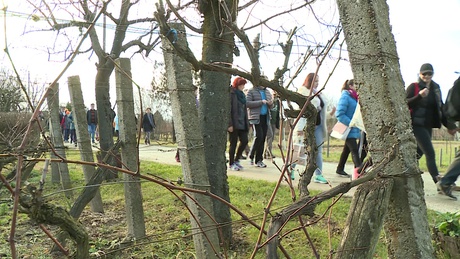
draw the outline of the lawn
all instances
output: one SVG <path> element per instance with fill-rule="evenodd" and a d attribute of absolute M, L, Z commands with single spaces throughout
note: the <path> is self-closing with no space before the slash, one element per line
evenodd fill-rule
<path fill-rule="evenodd" d="M 124 219 L 124 197 L 121 179 L 118 181 L 104 184 L 101 188 L 101 192 L 105 206 L 105 214 L 93 214 L 87 208 L 79 220 L 86 226 L 91 238 L 91 252 L 93 257 L 116 258 L 194 258 L 193 242 L 190 234 L 191 230 L 190 219 L 180 200 L 169 191 L 154 183 L 143 181 L 142 186 L 147 234 L 146 238 L 127 244 L 123 242 L 127 232 Z M 323 259 L 337 249 L 349 209 L 350 199 L 342 198 L 330 210 L 331 200 L 317 206 L 315 218 L 303 218 L 304 222 L 318 220 L 317 223 L 307 228 L 315 247 Z M 262 223 L 264 210 L 276 184 L 270 182 L 251 180 L 231 176 L 229 179 L 231 202 L 259 225 Z M 53 258 L 50 254 L 51 242 L 40 229 L 23 214 L 19 214 L 15 240 L 21 258 Z M 232 249 L 228 252 L 229 258 L 247 258 L 252 253 L 259 231 L 232 212 L 234 237 Z M 0 206 L 0 226 L 1 230 L 0 251 L 1 258 L 10 256 L 10 250 L 7 242 L 11 220 L 11 201 L 6 197 L 10 197 L 4 187 L 0 192 L 2 199 Z M 293 258 L 314 258 L 311 250 L 302 231 L 294 231 L 284 236 L 281 243 Z M 177 165 L 167 165 L 142 161 L 141 172 L 173 181 L 181 177 L 181 168 Z M 48 179 L 44 189 L 48 201 L 69 208 L 70 204 L 65 198 L 58 185 L 52 185 Z M 269 212 L 273 215 L 292 202 L 290 191 L 282 185 Z M 83 176 L 80 166 L 69 165 L 74 186 L 83 186 Z M 387 258 L 383 231 L 375 253 L 375 258 Z M 429 222 L 434 225 L 440 217 L 435 211 L 429 211 Z M 294 219 L 283 230 L 283 234 L 299 225 L 298 219 Z M 38 165 L 29 182 L 36 183 L 40 177 Z M 57 235 L 56 226 L 47 226 L 53 234 Z M 265 258 L 264 251 L 260 250 L 255 258 Z M 178 193 L 178 197 L 184 198 L 183 194 Z M 70 154 L 71 158 L 77 154 Z"/>

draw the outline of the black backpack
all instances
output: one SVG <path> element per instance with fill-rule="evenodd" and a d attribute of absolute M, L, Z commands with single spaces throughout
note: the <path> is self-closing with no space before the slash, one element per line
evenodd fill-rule
<path fill-rule="evenodd" d="M 447 117 L 456 121 L 460 121 L 460 76 L 454 83 L 453 87 L 449 90 L 444 107 L 444 112 Z"/>

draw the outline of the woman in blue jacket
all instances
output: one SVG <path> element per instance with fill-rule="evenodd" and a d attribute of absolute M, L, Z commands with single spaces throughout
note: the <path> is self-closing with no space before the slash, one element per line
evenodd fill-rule
<path fill-rule="evenodd" d="M 346 80 L 342 88 L 342 93 L 338 103 L 335 115 L 340 122 L 348 126 L 351 120 L 352 119 L 358 103 L 358 95 L 354 86 L 353 78 L 350 80 Z M 351 153 L 355 169 L 353 170 L 357 172 L 361 165 L 361 160 L 359 156 L 359 151 L 358 142 L 357 142 L 360 137 L 360 131 L 357 127 L 352 127 L 348 135 L 342 152 L 340 158 L 339 163 L 337 167 L 336 173 L 341 176 L 350 177 L 344 170 L 345 165 L 349 154 Z"/>

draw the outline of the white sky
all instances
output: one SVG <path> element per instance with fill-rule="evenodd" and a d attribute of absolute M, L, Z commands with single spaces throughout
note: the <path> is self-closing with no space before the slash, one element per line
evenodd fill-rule
<path fill-rule="evenodd" d="M 458 75 L 453 71 L 460 71 L 460 28 L 456 19 L 460 9 L 460 0 L 443 0 L 441 5 L 438 1 L 424 0 L 388 0 L 390 11 L 390 20 L 397 45 L 397 49 L 400 60 L 401 69 L 405 85 L 409 84 L 417 79 L 420 65 L 427 62 L 433 64 L 435 72 L 433 80 L 440 83 L 444 97 Z M 25 29 L 25 24 L 37 26 L 45 26 L 44 22 L 33 23 L 22 15 L 13 16 L 7 15 L 7 30 L 9 50 L 16 65 L 24 75 L 23 80 L 27 81 L 26 70 L 30 73 L 32 79 L 39 77 L 42 82 L 51 82 L 59 73 L 66 64 L 58 61 L 63 60 L 63 54 L 49 57 L 45 51 L 45 46 L 51 47 L 59 43 L 55 41 L 56 33 L 23 33 Z M 85 103 L 88 104 L 95 101 L 94 93 L 95 65 L 96 60 L 95 56 L 86 54 L 77 58 L 74 63 L 60 81 L 61 103 L 65 103 L 69 100 L 66 81 L 68 76 L 79 75 L 84 89 Z M 324 42 L 329 38 L 332 29 L 321 28 L 313 22 L 308 10 L 304 10 L 295 16 L 287 16 L 269 25 L 278 29 L 283 28 L 288 31 L 297 25 L 303 35 L 309 33 L 308 42 Z M 260 56 L 262 71 L 271 79 L 276 68 L 274 64 L 280 64 L 280 48 L 275 46 L 277 42 L 284 42 L 286 36 L 282 34 L 270 33 L 265 30 L 255 29 L 247 32 L 249 39 L 253 39 L 257 33 L 261 33 L 261 42 L 268 44 Z M 133 59 L 132 65 L 133 79 L 147 89 L 153 77 L 153 62 L 162 57 L 157 46 L 156 52 L 147 59 L 139 57 Z M 341 61 L 339 67 L 331 78 L 326 90 L 329 95 L 339 98 L 342 82 L 353 76 L 348 62 Z M 314 6 L 316 15 L 323 18 L 325 22 L 337 21 L 338 15 L 334 0 L 318 0 Z M 277 9 L 281 5 L 286 5 L 285 1 L 275 1 L 261 0 L 252 10 L 250 19 L 262 15 L 266 15 L 269 7 Z M 28 10 L 26 1 L 10 1 L 8 11 L 22 13 Z M 293 84 L 299 86 L 307 74 L 315 71 L 315 64 L 309 64 Z M 198 53 L 201 51 L 200 37 L 188 36 L 191 48 Z M 320 72 L 320 84 L 325 80 L 334 63 L 330 61 L 325 64 Z M 235 65 L 249 70 L 250 66 L 245 58 L 235 58 Z M 249 11 L 242 11 L 239 15 L 239 26 L 244 26 Z M 0 33 L 0 46 L 4 49 L 4 22 L 2 18 Z M 0 55 L 4 67 L 10 66 L 5 54 Z M 303 53 L 305 49 L 297 45 L 292 51 L 296 53 Z M 135 31 L 131 30 L 128 36 L 135 37 L 140 34 Z M 294 55 L 291 61 L 291 66 L 295 65 L 297 59 Z M 155 7 L 150 3 L 148 12 L 153 12 Z M 113 34 L 113 30 L 107 29 L 108 38 Z M 240 51 L 244 54 L 243 47 L 239 44 Z M 291 0 L 298 3 L 304 0 Z M 55 61 L 50 62 L 48 58 Z"/>

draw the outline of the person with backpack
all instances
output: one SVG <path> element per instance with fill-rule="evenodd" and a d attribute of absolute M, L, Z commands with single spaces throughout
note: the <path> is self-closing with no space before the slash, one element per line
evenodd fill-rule
<path fill-rule="evenodd" d="M 454 83 L 453 87 L 450 90 L 448 95 L 446 99 L 446 103 L 444 109 L 446 115 L 449 122 L 448 132 L 452 135 L 456 134 L 455 133 L 460 131 L 460 128 L 454 123 L 460 121 L 460 76 Z M 439 182 L 438 180 L 437 186 L 441 193 L 457 201 L 457 197 L 452 194 L 452 190 L 458 177 L 460 174 L 460 150 L 456 154 L 455 158 L 447 170 L 443 178 Z"/>
<path fill-rule="evenodd" d="M 426 63 L 421 66 L 418 81 L 409 85 L 406 90 L 406 97 L 411 114 L 412 128 L 417 144 L 417 159 L 420 159 L 424 154 L 426 157 L 426 162 L 428 170 L 434 182 L 437 183 L 441 178 L 436 163 L 435 151 L 432 142 L 432 128 L 441 128 L 441 124 L 447 126 L 447 121 L 443 111 L 443 104 L 440 86 L 432 80 L 434 73 L 433 65 Z"/>

